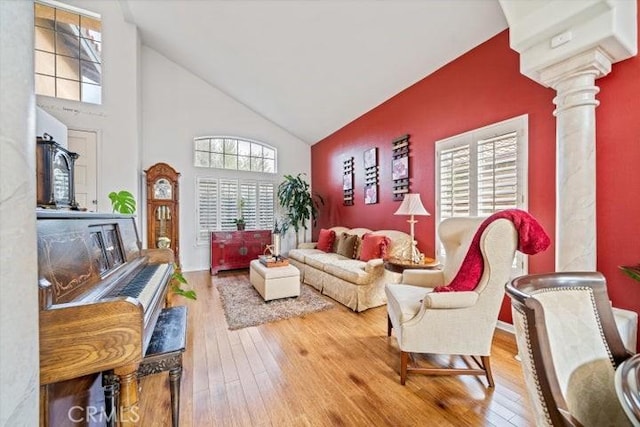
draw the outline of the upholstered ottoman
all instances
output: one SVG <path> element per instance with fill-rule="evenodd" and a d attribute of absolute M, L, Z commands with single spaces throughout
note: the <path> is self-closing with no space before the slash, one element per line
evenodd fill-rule
<path fill-rule="evenodd" d="M 276 299 L 296 296 L 300 296 L 300 271 L 295 267 L 291 265 L 279 267 L 267 267 L 258 260 L 252 260 L 250 263 L 250 282 L 263 298 L 266 301 Z"/>

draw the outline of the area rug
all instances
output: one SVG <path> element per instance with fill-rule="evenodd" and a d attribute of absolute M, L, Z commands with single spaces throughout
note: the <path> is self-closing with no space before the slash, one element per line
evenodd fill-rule
<path fill-rule="evenodd" d="M 217 285 L 225 315 L 230 330 L 234 330 L 304 315 L 333 308 L 334 304 L 307 285 L 301 284 L 301 294 L 297 297 L 278 299 L 265 302 L 259 294 L 249 282 L 244 280 L 219 281 Z"/>

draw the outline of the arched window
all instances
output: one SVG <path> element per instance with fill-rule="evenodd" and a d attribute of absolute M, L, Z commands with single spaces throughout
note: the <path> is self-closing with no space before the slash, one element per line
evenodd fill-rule
<path fill-rule="evenodd" d="M 245 171 L 268 173 L 277 173 L 277 150 L 274 148 L 265 144 L 247 139 L 236 137 L 216 136 L 194 137 L 194 166 Z"/>

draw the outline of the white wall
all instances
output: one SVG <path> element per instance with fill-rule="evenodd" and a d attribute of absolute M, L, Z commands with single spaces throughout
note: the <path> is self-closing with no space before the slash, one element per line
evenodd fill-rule
<path fill-rule="evenodd" d="M 66 125 L 70 129 L 89 130 L 98 131 L 98 211 L 111 212 L 111 205 L 107 196 L 110 191 L 128 189 L 139 199 L 140 154 L 138 78 L 139 56 L 137 27 L 125 22 L 117 1 L 84 0 L 65 0 L 65 3 L 100 14 L 102 19 L 103 55 L 102 73 L 103 83 L 102 105 L 86 104 L 41 96 L 37 96 L 37 105 Z"/>
<path fill-rule="evenodd" d="M 40 107 L 36 107 L 36 135 L 41 137 L 46 133 L 51 136 L 53 140 L 65 148 L 68 148 L 68 129 L 66 125 L 53 116 L 48 113 Z"/>
<path fill-rule="evenodd" d="M 33 6 L 31 2 L 15 0 L 11 1 L 1 0 L 0 6 L 0 262 L 0 426 L 38 426 L 39 402 L 38 398 L 39 382 L 38 319 L 37 266 L 35 204 L 35 106 L 33 69 Z"/>
<path fill-rule="evenodd" d="M 195 190 L 197 177 L 220 177 L 271 180 L 277 184 L 281 182 L 283 174 L 306 173 L 310 179 L 310 146 L 261 116 L 149 47 L 143 46 L 141 55 L 142 69 L 142 95 L 143 149 L 142 160 L 144 169 L 158 162 L 166 162 L 180 172 L 180 242 L 181 260 L 184 270 L 200 270 L 209 268 L 209 249 L 207 245 L 196 246 L 196 209 Z M 206 135 L 231 135 L 244 137 L 264 142 L 278 149 L 278 174 L 260 174 L 193 167 L 193 138 Z M 293 233 L 288 233 L 288 238 L 293 238 Z"/>

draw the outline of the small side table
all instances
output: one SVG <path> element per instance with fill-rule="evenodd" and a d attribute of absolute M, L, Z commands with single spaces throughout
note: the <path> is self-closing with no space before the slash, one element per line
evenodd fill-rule
<path fill-rule="evenodd" d="M 440 267 L 440 263 L 437 262 L 437 260 L 430 258 L 425 258 L 425 261 L 421 263 L 415 263 L 409 260 L 406 260 L 394 258 L 391 258 L 385 261 L 385 268 L 390 271 L 398 273 L 402 273 L 405 269 L 436 269 Z"/>

